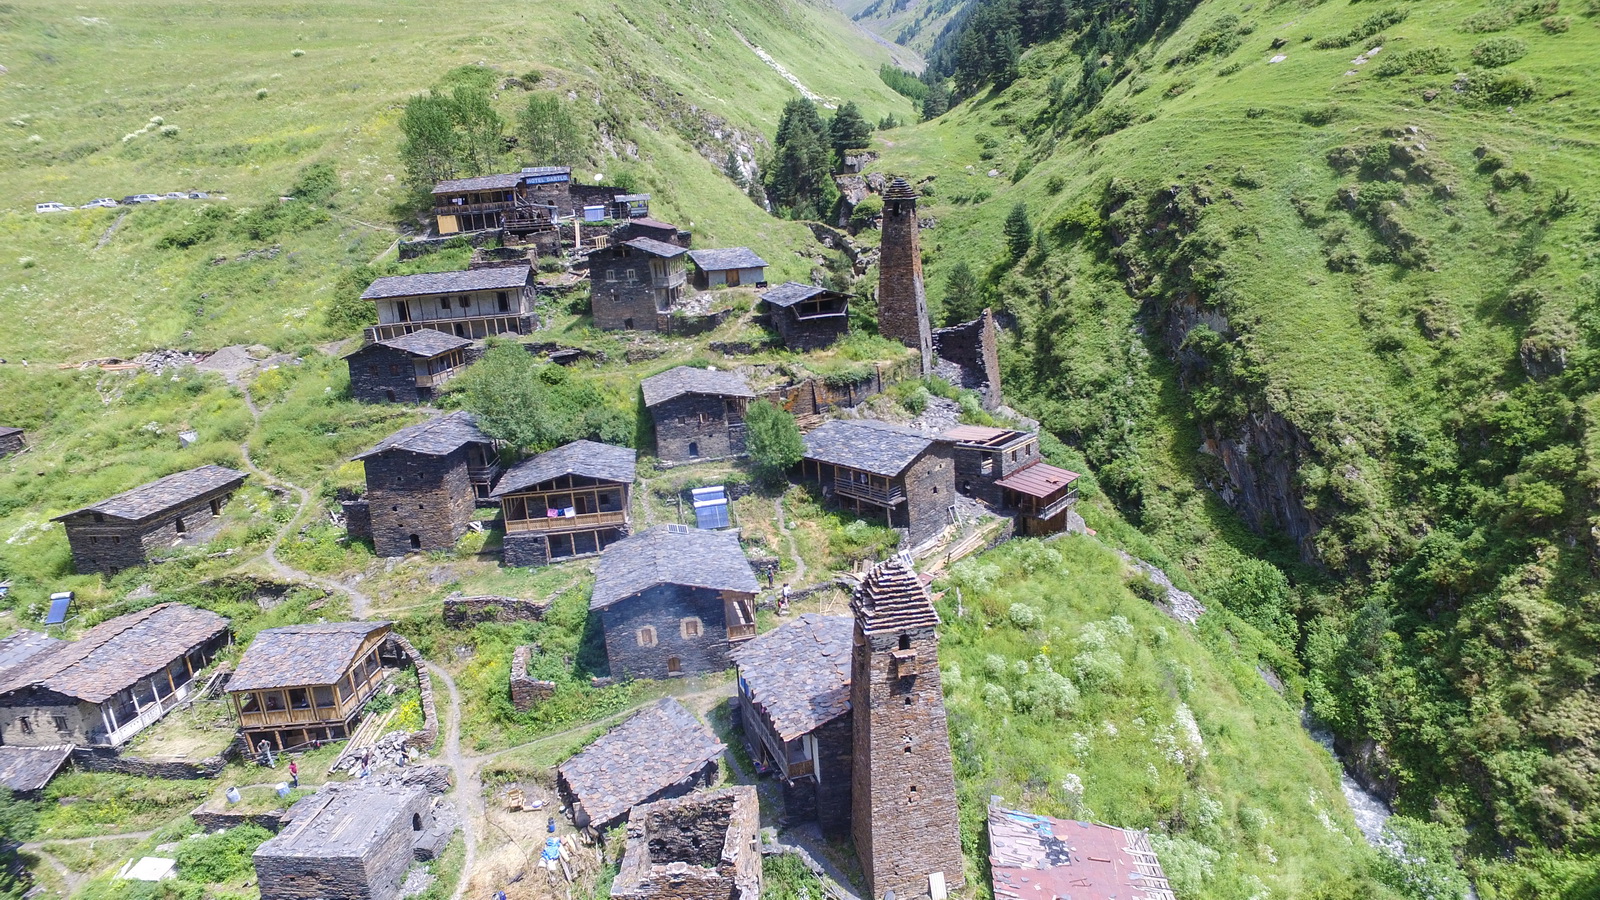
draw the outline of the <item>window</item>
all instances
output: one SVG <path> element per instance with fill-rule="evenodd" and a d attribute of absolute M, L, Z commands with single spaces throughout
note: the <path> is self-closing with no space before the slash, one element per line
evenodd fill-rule
<path fill-rule="evenodd" d="M 411 549 L 416 550 L 421 550 L 421 541 L 419 535 L 412 533 L 408 538 Z"/>
<path fill-rule="evenodd" d="M 687 639 L 700 637 L 703 633 L 703 625 L 701 620 L 697 617 L 686 617 L 680 620 L 680 633 L 682 637 Z"/>
<path fill-rule="evenodd" d="M 698 442 L 691 441 L 688 446 L 688 452 L 691 457 L 697 457 L 701 454 L 699 454 Z"/>
<path fill-rule="evenodd" d="M 657 638 L 656 629 L 652 626 L 645 626 L 638 629 L 636 637 L 638 645 L 642 647 L 653 647 L 657 645 Z"/>
<path fill-rule="evenodd" d="M 389 375 L 401 375 L 401 368 L 399 364 L 389 364 Z"/>
<path fill-rule="evenodd" d="M 610 282 L 616 282 L 616 274 L 615 269 L 606 269 L 605 281 Z"/>
<path fill-rule="evenodd" d="M 31 735 L 33 731 L 32 723 L 28 717 L 22 717 L 17 720 L 22 733 L 26 735 Z"/>
<path fill-rule="evenodd" d="M 240 709 L 241 713 L 250 714 L 255 713 L 260 711 L 260 705 L 258 695 L 254 693 L 250 693 L 240 697 Z"/>
<path fill-rule="evenodd" d="M 626 280 L 629 282 L 633 282 L 637 280 L 636 270 L 633 268 L 626 269 Z"/>
<path fill-rule="evenodd" d="M 181 517 L 177 517 L 174 523 L 175 529 L 178 534 L 184 534 L 187 530 L 185 520 Z"/>
<path fill-rule="evenodd" d="M 94 522 L 98 524 L 104 522 L 104 518 L 103 514 L 99 513 L 94 513 L 93 518 Z"/>
<path fill-rule="evenodd" d="M 450 297 L 440 297 L 440 306 L 442 310 L 447 310 L 451 309 Z"/>
<path fill-rule="evenodd" d="M 396 395 L 394 389 L 386 389 L 385 394 L 386 402 L 393 403 L 397 401 Z"/>
<path fill-rule="evenodd" d="M 289 691 L 289 704 L 290 708 L 300 710 L 311 708 L 311 701 L 309 691 L 303 688 L 291 688 Z"/>
<path fill-rule="evenodd" d="M 903 634 L 899 636 L 898 649 L 903 651 L 911 649 L 911 639 L 909 634 Z"/>
<path fill-rule="evenodd" d="M 61 715 L 52 716 L 53 725 L 57 731 L 65 733 L 70 730 L 67 718 Z"/>
<path fill-rule="evenodd" d="M 669 676 L 682 674 L 681 660 L 676 656 L 667 658 L 667 668 Z"/>
<path fill-rule="evenodd" d="M 412 817 L 412 827 L 414 831 L 422 831 L 422 822 L 420 814 L 414 813 Z"/>
<path fill-rule="evenodd" d="M 283 711 L 285 707 L 284 697 L 282 691 L 270 691 L 262 693 L 265 709 L 269 712 Z"/>
<path fill-rule="evenodd" d="M 315 686 L 313 692 L 315 705 L 319 708 L 331 708 L 335 706 L 335 698 L 332 686 Z"/>
<path fill-rule="evenodd" d="M 375 376 L 380 374 L 380 368 L 378 364 L 373 364 L 368 366 L 368 373 Z"/>
<path fill-rule="evenodd" d="M 509 311 L 509 294 L 505 291 L 501 291 L 497 293 L 497 305 L 498 311 L 503 312 Z"/>
<path fill-rule="evenodd" d="M 463 309 L 468 309 L 471 305 L 471 297 L 467 295 L 464 295 L 459 298 L 459 306 Z"/>

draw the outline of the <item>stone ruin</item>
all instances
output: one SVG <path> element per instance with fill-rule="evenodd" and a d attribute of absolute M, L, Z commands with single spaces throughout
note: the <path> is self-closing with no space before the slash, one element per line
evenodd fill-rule
<path fill-rule="evenodd" d="M 416 861 L 433 859 L 448 841 L 452 829 L 435 821 L 434 802 L 426 790 L 368 783 L 332 783 L 294 805 L 287 814 L 283 831 L 258 847 L 253 857 L 262 900 L 316 900 L 320 898 L 359 898 L 363 900 L 398 900 L 407 869 Z"/>
<path fill-rule="evenodd" d="M 519 646 L 514 650 L 509 679 L 509 689 L 513 707 L 520 712 L 525 712 L 552 696 L 556 689 L 556 682 L 530 678 L 527 674 L 529 660 L 537 648 L 530 646 Z"/>
<path fill-rule="evenodd" d="M 625 850 L 611 895 L 619 900 L 654 900 L 757 900 L 761 893 L 761 855 L 758 837 L 759 811 L 755 787 L 744 785 L 634 807 L 628 819 Z"/>

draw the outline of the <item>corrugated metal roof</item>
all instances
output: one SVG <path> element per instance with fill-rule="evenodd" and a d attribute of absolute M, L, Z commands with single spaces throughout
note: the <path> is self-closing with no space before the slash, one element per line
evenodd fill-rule
<path fill-rule="evenodd" d="M 641 390 L 647 407 L 654 406 L 685 394 L 699 394 L 724 397 L 751 398 L 756 397 L 744 376 L 736 371 L 704 369 L 679 366 L 643 380 Z"/>
<path fill-rule="evenodd" d="M 528 265 L 482 268 L 451 272 L 388 276 L 377 279 L 363 292 L 362 299 L 373 300 L 399 297 L 426 296 L 484 290 L 503 290 L 520 289 L 528 283 L 531 269 Z"/>
<path fill-rule="evenodd" d="M 735 533 L 693 529 L 676 524 L 657 526 L 608 546 L 601 555 L 589 608 L 598 610 L 659 584 L 669 584 L 754 594 L 760 591 L 754 573 Z"/>
<path fill-rule="evenodd" d="M 167 512 L 215 490 L 237 488 L 247 477 L 246 473 L 216 465 L 207 465 L 173 474 L 106 499 L 96 504 L 55 517 L 54 522 L 83 513 L 96 513 L 130 521 L 137 521 Z"/>
<path fill-rule="evenodd" d="M 90 629 L 77 641 L 63 644 L 30 660 L 27 665 L 16 667 L 0 689 L 0 695 L 34 687 L 98 704 L 145 677 L 161 670 L 194 649 L 218 636 L 227 629 L 228 619 L 214 613 L 177 603 L 165 603 L 110 620 Z"/>
<path fill-rule="evenodd" d="M 229 692 L 315 685 L 332 685 L 339 681 L 356 661 L 355 654 L 366 640 L 376 632 L 389 630 L 391 623 L 384 621 L 335 623 L 315 623 L 268 629 L 259 632 L 241 659 L 227 686 Z"/>
<path fill-rule="evenodd" d="M 999 486 L 1037 498 L 1046 498 L 1068 486 L 1080 477 L 1078 473 L 1074 473 L 1043 462 L 1039 462 L 996 481 Z"/>
<path fill-rule="evenodd" d="M 1064 897 L 1073 900 L 1176 900 L 1170 886 L 1144 832 L 1100 824 L 1056 819 L 990 806 L 988 818 L 994 896 L 999 900 L 1047 900 Z"/>
<path fill-rule="evenodd" d="M 808 612 L 789 623 L 740 644 L 731 655 L 753 701 L 771 721 L 781 740 L 788 741 L 808 733 L 850 710 L 851 656 L 854 624 L 851 616 L 827 616 Z"/>
<path fill-rule="evenodd" d="M 491 496 L 500 497 L 519 492 L 563 475 L 577 475 L 607 481 L 632 484 L 636 476 L 636 450 L 585 440 L 579 440 L 556 448 L 519 463 L 504 474 Z"/>

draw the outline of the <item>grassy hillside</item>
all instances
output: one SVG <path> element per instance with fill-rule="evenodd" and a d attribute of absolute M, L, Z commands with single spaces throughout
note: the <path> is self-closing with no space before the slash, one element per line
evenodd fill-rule
<path fill-rule="evenodd" d="M 1008 395 L 1085 454 L 1118 504 L 1211 594 L 1279 634 L 1309 667 L 1312 705 L 1360 749 L 1363 767 L 1409 811 L 1470 832 L 1473 853 L 1539 858 L 1552 847 L 1583 872 L 1599 849 L 1600 776 L 1592 758 L 1596 603 L 1592 418 L 1595 332 L 1600 95 L 1588 70 L 1600 55 L 1600 8 L 1583 2 L 1398 4 L 1205 2 L 1140 44 L 1125 17 L 1030 48 L 1009 88 L 983 91 L 938 121 L 885 134 L 882 169 L 936 177 L 926 203 L 939 225 L 924 237 L 934 294 L 955 262 L 969 263 L 1017 325 L 1008 353 Z M 1561 877 L 1507 875 L 1504 863 L 1480 863 L 1486 886 L 1529 896 L 1556 889 Z M 1020 260 L 1007 251 L 1001 223 L 1022 202 L 1037 232 Z M 1249 557 L 1271 558 L 1293 582 L 1292 592 L 1255 589 Z"/>
<path fill-rule="evenodd" d="M 926 54 L 945 27 L 969 4 L 963 0 L 835 0 L 835 5 L 866 29 L 888 41 L 919 54 Z"/>
<path fill-rule="evenodd" d="M 404 187 L 396 122 L 405 98 L 432 86 L 458 65 L 483 64 L 508 77 L 540 73 L 536 88 L 576 97 L 599 131 L 592 159 L 579 175 L 631 173 L 655 198 L 654 214 L 694 230 L 702 246 L 746 242 L 775 262 L 779 276 L 805 275 L 812 262 L 791 252 L 810 242 L 804 228 L 765 217 L 721 171 L 727 148 L 759 152 L 795 88 L 754 53 L 757 45 L 828 103 L 854 99 L 869 117 L 909 118 L 910 106 L 876 77 L 887 52 L 829 8 L 801 3 L 701 2 L 494 4 L 367 3 L 195 5 L 114 1 L 69 9 L 25 1 L 0 7 L 0 123 L 0 192 L 9 199 L 0 221 L 0 314 L 16 326 L 0 337 L 0 358 L 58 360 L 135 353 L 154 346 L 209 348 L 236 342 L 286 346 L 333 337 L 320 318 L 340 268 L 371 261 L 413 222 L 416 201 Z M 199 202 L 35 216 L 33 203 L 180 190 L 221 191 L 232 218 L 273 207 L 312 162 L 332 162 L 340 179 L 329 215 L 265 228 L 238 229 L 184 250 L 161 240 L 202 213 Z M 498 90 L 497 108 L 509 121 L 528 95 L 515 85 Z M 537 163 L 507 152 L 506 167 Z"/>

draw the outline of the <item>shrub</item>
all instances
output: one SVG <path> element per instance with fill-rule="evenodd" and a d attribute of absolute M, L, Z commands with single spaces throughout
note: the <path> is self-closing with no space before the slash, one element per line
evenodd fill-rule
<path fill-rule="evenodd" d="M 1502 9 L 1488 9 L 1472 15 L 1463 20 L 1459 30 L 1469 33 L 1490 33 L 1504 30 L 1512 25 L 1513 21 L 1509 11 Z"/>
<path fill-rule="evenodd" d="M 747 447 L 751 461 L 758 475 L 764 479 L 773 481 L 781 480 L 786 471 L 799 462 L 804 453 L 804 444 L 793 416 L 770 402 L 763 400 L 750 405 L 746 418 Z"/>
<path fill-rule="evenodd" d="M 305 51 L 301 49 L 295 49 L 291 51 L 291 56 L 296 58 L 301 57 L 305 55 Z"/>
<path fill-rule="evenodd" d="M 1017 602 L 1012 604 L 1007 613 L 1007 617 L 1011 624 L 1020 629 L 1027 629 L 1037 626 L 1040 621 L 1040 616 L 1037 610 L 1026 604 Z"/>
<path fill-rule="evenodd" d="M 1398 8 L 1393 8 L 1376 13 L 1369 17 L 1359 25 L 1342 34 L 1326 37 L 1318 40 L 1312 45 L 1316 49 L 1334 49 L 1347 47 L 1374 36 L 1384 29 L 1403 22 L 1408 16 L 1408 11 Z"/>
<path fill-rule="evenodd" d="M 1551 16 L 1543 19 L 1540 23 L 1541 28 L 1546 32 L 1553 35 L 1566 33 L 1571 27 L 1571 16 Z"/>
<path fill-rule="evenodd" d="M 179 132 L 178 126 L 169 125 L 160 127 L 160 134 L 165 137 L 175 137 Z"/>
<path fill-rule="evenodd" d="M 266 99 L 269 93 L 267 89 L 263 88 L 257 90 L 255 95 L 258 100 Z"/>
<path fill-rule="evenodd" d="M 1045 184 L 1046 192 L 1051 195 L 1059 194 L 1065 187 L 1065 178 L 1059 174 L 1052 174 L 1047 180 Z"/>
<path fill-rule="evenodd" d="M 1507 106 L 1527 102 L 1537 94 L 1537 81 L 1529 75 L 1512 71 L 1493 72 L 1482 70 L 1476 70 L 1467 76 L 1465 94 L 1470 101 L 1486 106 Z"/>
<path fill-rule="evenodd" d="M 1521 59 L 1528 51 L 1528 45 L 1520 39 L 1513 37 L 1501 37 L 1484 40 L 1471 49 L 1471 57 L 1475 63 L 1485 68 L 1499 68 Z"/>
<path fill-rule="evenodd" d="M 1401 52 L 1388 57 L 1377 67 L 1376 74 L 1380 77 L 1392 77 L 1402 75 L 1429 75 L 1448 74 L 1454 71 L 1454 63 L 1452 55 L 1449 50 L 1439 47 L 1429 47 Z"/>

